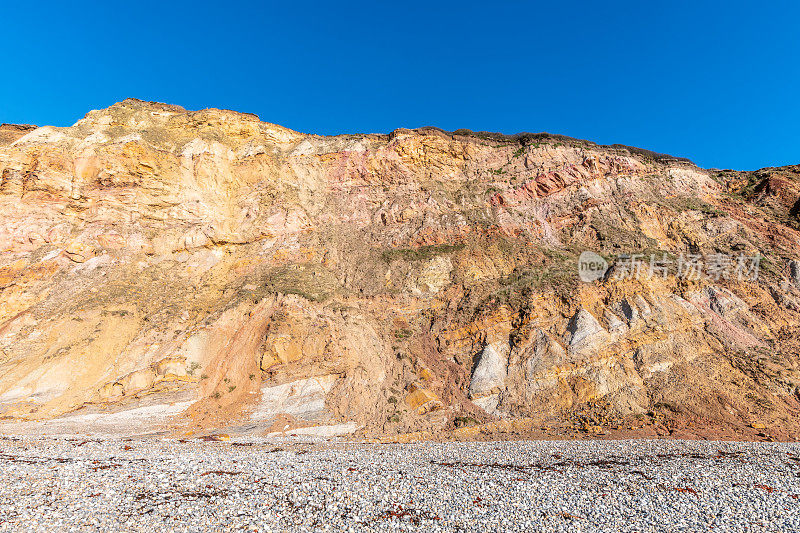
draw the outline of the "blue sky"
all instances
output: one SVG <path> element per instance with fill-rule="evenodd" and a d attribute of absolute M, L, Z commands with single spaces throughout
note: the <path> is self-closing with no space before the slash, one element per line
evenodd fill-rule
<path fill-rule="evenodd" d="M 216 107 L 256 113 L 264 120 L 309 133 L 387 132 L 399 127 L 437 126 L 449 130 L 464 128 L 511 133 L 523 131 L 560 133 L 606 144 L 622 143 L 687 157 L 704 167 L 747 169 L 800 162 L 800 3 L 787 1 L 509 2 L 279 2 L 203 2 L 43 2 L 8 2 L 3 5 L 3 52 L 0 56 L 0 122 L 70 125 L 90 111 L 129 97 L 175 103 L 190 109 Z"/>

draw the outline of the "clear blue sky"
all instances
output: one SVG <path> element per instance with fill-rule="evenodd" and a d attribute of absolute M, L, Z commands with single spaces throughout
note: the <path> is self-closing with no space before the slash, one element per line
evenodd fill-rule
<path fill-rule="evenodd" d="M 89 111 L 129 97 L 175 103 L 190 109 L 216 107 L 256 113 L 264 120 L 309 133 L 387 132 L 399 127 L 437 126 L 449 130 L 461 128 L 505 132 L 548 131 L 605 143 L 623 143 L 688 157 L 702 166 L 745 169 L 800 162 L 800 3 L 796 1 L 708 1 L 386 2 L 333 2 L 147 1 L 125 2 L 5 2 L 3 6 L 3 50 L 0 56 L 0 122 L 70 125 Z"/>

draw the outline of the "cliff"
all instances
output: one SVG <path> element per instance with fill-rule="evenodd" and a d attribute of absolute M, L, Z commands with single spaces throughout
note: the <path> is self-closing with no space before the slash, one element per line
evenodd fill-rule
<path fill-rule="evenodd" d="M 630 429 L 661 434 L 793 438 L 799 435 L 800 289 L 800 166 L 752 172 L 704 170 L 683 159 L 621 146 L 609 146 L 548 134 L 503 135 L 432 129 L 397 130 L 387 135 L 307 136 L 242 113 L 212 109 L 193 112 L 175 106 L 128 100 L 88 115 L 70 128 L 2 126 L 0 146 L 0 405 L 6 431 L 35 427 L 76 431 L 166 431 L 182 434 L 219 430 L 258 433 L 278 431 L 375 436 L 409 433 L 478 438 L 481 431 L 609 432 Z M 586 283 L 577 274 L 583 251 L 596 252 L 611 268 Z M 698 275 L 686 275 L 687 258 L 693 258 Z M 664 268 L 651 270 L 651 256 Z"/>

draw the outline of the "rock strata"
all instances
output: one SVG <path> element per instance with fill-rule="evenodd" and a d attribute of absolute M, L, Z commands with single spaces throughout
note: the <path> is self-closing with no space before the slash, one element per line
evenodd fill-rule
<path fill-rule="evenodd" d="M 324 136 L 302 134 L 236 111 L 196 110 L 130 99 L 91 113 L 69 128 L 2 125 L 0 135 L 0 407 L 6 424 L 47 423 L 56 428 L 80 419 L 108 429 L 135 423 L 142 431 L 321 432 L 357 431 L 368 436 L 420 432 L 445 436 L 458 428 L 518 420 L 534 426 L 600 431 L 645 425 L 664 435 L 700 427 L 726 428 L 753 437 L 753 423 L 763 424 L 762 437 L 788 438 L 800 434 L 800 275 L 798 271 L 800 166 L 745 172 L 704 170 L 685 160 L 618 145 L 609 146 L 548 134 L 501 135 L 425 128 L 384 134 Z M 578 256 L 588 249 L 607 259 L 610 267 L 604 278 L 585 284 L 578 276 Z"/>

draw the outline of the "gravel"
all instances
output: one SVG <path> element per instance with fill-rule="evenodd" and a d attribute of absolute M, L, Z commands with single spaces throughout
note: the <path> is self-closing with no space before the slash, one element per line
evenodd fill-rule
<path fill-rule="evenodd" d="M 0 439 L 0 530 L 202 531 L 239 529 L 257 531 L 463 530 L 576 531 L 800 531 L 800 444 L 647 440 L 625 441 L 538 441 L 391 445 L 281 441 L 212 442 L 145 439 L 86 440 L 74 438 L 7 437 Z"/>

